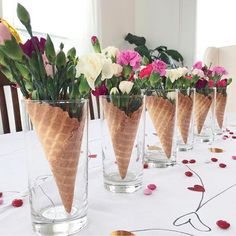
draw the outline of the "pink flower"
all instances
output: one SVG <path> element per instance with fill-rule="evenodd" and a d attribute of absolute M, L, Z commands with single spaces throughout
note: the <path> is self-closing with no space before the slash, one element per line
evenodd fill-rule
<path fill-rule="evenodd" d="M 209 88 L 212 88 L 214 85 L 214 80 L 209 80 L 208 83 Z"/>
<path fill-rule="evenodd" d="M 160 74 L 160 76 L 165 76 L 166 74 L 166 70 L 167 66 L 166 63 L 160 60 L 156 60 L 152 62 L 153 71 Z"/>
<path fill-rule="evenodd" d="M 42 56 L 43 61 L 47 76 L 53 76 L 53 68 L 51 64 L 49 62 L 47 58 L 45 52 Z"/>
<path fill-rule="evenodd" d="M 11 34 L 9 29 L 2 23 L 0 23 L 0 45 L 3 45 L 6 40 L 11 40 Z"/>
<path fill-rule="evenodd" d="M 127 51 L 122 51 L 117 54 L 117 63 L 121 65 L 121 66 L 125 65 L 129 65 L 135 70 L 139 69 L 141 62 L 141 56 L 136 52 L 132 50 L 125 50 Z"/>
<path fill-rule="evenodd" d="M 193 65 L 193 69 L 202 69 L 203 65 L 202 67 L 202 63 L 203 62 L 199 61 L 197 62 Z"/>
<path fill-rule="evenodd" d="M 95 90 L 92 90 L 92 94 L 97 97 L 101 95 L 106 95 L 107 93 L 108 92 L 106 87 L 105 84 L 102 84 L 100 87 L 96 87 Z"/>
<path fill-rule="evenodd" d="M 226 87 L 227 85 L 227 80 L 225 79 L 221 80 L 220 80 L 216 83 L 216 87 Z"/>
<path fill-rule="evenodd" d="M 147 66 L 140 71 L 139 76 L 141 79 L 146 78 L 144 77 L 149 77 L 151 75 L 153 68 L 152 64 L 148 64 Z"/>
<path fill-rule="evenodd" d="M 228 74 L 227 73 L 227 72 L 224 67 L 219 66 L 215 66 L 212 71 L 214 77 L 214 75 L 216 75 L 220 76 Z"/>
<path fill-rule="evenodd" d="M 92 36 L 91 39 L 92 44 L 95 44 L 98 40 L 97 36 Z"/>

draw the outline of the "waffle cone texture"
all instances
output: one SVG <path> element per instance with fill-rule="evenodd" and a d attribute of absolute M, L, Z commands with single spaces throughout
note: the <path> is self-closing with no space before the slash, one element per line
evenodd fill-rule
<path fill-rule="evenodd" d="M 182 139 L 185 144 L 187 144 L 190 125 L 193 108 L 193 101 L 192 97 L 187 95 L 183 95 L 182 93 L 178 93 L 178 120 L 178 127 L 181 134 Z"/>
<path fill-rule="evenodd" d="M 197 129 L 198 134 L 202 133 L 201 132 L 205 121 L 208 113 L 210 109 L 211 105 L 213 101 L 213 99 L 212 95 L 206 96 L 204 94 L 196 93 L 195 98 L 195 121 Z"/>
<path fill-rule="evenodd" d="M 135 139 L 137 132 L 140 120 L 142 113 L 143 106 L 141 106 L 129 116 L 124 112 L 110 102 L 103 98 L 103 105 L 104 115 L 107 122 L 108 127 L 111 138 L 113 149 L 115 154 L 116 160 L 118 167 L 119 173 L 122 179 L 126 177 L 133 148 Z"/>
<path fill-rule="evenodd" d="M 225 95 L 219 92 L 217 92 L 216 97 L 216 102 L 215 113 L 218 125 L 220 128 L 220 130 L 223 126 L 224 116 L 226 105 L 227 99 L 227 95 Z"/>
<path fill-rule="evenodd" d="M 73 201 L 76 176 L 79 160 L 84 127 L 86 118 L 84 113 L 82 110 L 82 117 L 80 122 L 75 118 L 70 118 L 68 112 L 64 111 L 58 107 L 54 107 L 48 104 L 31 103 L 27 103 L 26 108 L 28 113 L 37 135 L 41 143 L 48 162 L 56 183 L 62 202 L 67 213 L 71 212 Z"/>
<path fill-rule="evenodd" d="M 157 96 L 147 96 L 146 99 L 147 109 L 149 113 L 158 137 L 159 137 L 163 150 L 167 157 L 167 158 L 171 158 L 174 128 L 175 120 L 175 105 L 173 104 L 167 99 Z"/>

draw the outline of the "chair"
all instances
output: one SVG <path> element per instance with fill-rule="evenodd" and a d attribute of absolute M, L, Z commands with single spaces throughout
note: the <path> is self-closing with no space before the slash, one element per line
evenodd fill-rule
<path fill-rule="evenodd" d="M 2 122 L 3 128 L 3 132 L 4 134 L 9 133 L 11 132 L 10 128 L 9 119 L 7 108 L 6 96 L 5 95 L 4 88 L 5 86 L 9 86 L 10 87 L 12 100 L 14 116 L 15 125 L 15 129 L 18 133 L 18 131 L 22 131 L 22 126 L 21 119 L 19 102 L 17 89 L 11 85 L 13 85 L 0 71 L 0 109 Z"/>
<path fill-rule="evenodd" d="M 230 112 L 236 112 L 236 45 L 232 46 L 220 47 L 218 48 L 214 47 L 210 47 L 206 49 L 203 59 L 203 62 L 208 66 L 212 65 L 213 66 L 217 65 L 225 67 L 228 72 L 229 72 L 228 77 L 230 77 L 233 79 L 231 85 L 229 86 L 228 93 L 229 94 L 227 104 L 227 111 Z"/>

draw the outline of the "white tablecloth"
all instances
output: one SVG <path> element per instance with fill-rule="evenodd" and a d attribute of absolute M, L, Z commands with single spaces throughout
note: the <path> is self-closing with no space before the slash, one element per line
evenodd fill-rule
<path fill-rule="evenodd" d="M 212 146 L 223 148 L 226 152 L 217 154 L 210 153 L 208 149 L 210 145 L 204 144 L 197 144 L 192 152 L 179 153 L 178 160 L 178 164 L 174 167 L 163 169 L 144 169 L 143 187 L 150 183 L 157 184 L 157 190 L 152 195 L 148 196 L 144 195 L 142 190 L 132 194 L 116 194 L 106 191 L 103 186 L 101 152 L 99 149 L 99 121 L 95 121 L 90 123 L 90 137 L 89 148 L 90 154 L 98 154 L 97 158 L 92 158 L 89 162 L 89 198 L 88 223 L 87 227 L 77 234 L 81 236 L 108 236 L 112 231 L 120 229 L 128 231 L 146 229 L 156 229 L 156 231 L 135 232 L 136 236 L 149 235 L 202 235 L 216 236 L 225 235 L 236 235 L 236 186 L 233 187 L 210 201 L 197 212 L 199 217 L 203 224 L 210 228 L 211 232 L 201 232 L 195 229 L 189 223 L 181 226 L 174 226 L 173 222 L 182 215 L 195 211 L 201 199 L 202 193 L 188 190 L 187 188 L 201 183 L 196 174 L 192 177 L 187 177 L 183 174 L 190 169 L 181 163 L 181 159 L 195 159 L 198 163 L 187 165 L 200 176 L 204 184 L 205 190 L 204 197 L 202 203 L 206 201 L 232 185 L 236 184 L 236 161 L 232 159 L 232 155 L 236 155 L 236 139 L 229 138 L 228 140 L 219 139 Z M 4 192 L 4 204 L 18 196 L 12 192 L 7 193 L 6 191 L 23 191 L 27 190 L 27 178 L 26 163 L 24 151 L 24 142 L 22 133 L 0 135 L 0 192 Z M 28 198 L 25 198 L 23 207 L 15 208 L 10 207 L 4 211 L 0 211 L 0 236 L 32 236 L 30 213 Z M 193 214 L 180 221 L 185 222 L 190 218 L 193 225 L 198 228 L 206 228 L 198 221 L 197 215 Z M 227 230 L 222 230 L 216 226 L 216 221 L 220 219 L 225 220 L 231 223 L 231 227 Z M 215 164 L 209 160 L 213 157 L 217 157 L 220 161 Z M 219 168 L 219 162 L 227 164 L 226 168 Z M 236 120 L 232 119 L 227 123 L 236 125 Z M 231 129 L 236 131 L 236 127 L 231 126 Z M 181 232 L 172 232 L 171 230 Z"/>

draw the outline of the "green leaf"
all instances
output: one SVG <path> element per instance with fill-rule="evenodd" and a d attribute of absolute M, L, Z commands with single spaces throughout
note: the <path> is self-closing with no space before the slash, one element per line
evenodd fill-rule
<path fill-rule="evenodd" d="M 145 45 L 146 41 L 147 40 L 143 37 L 137 36 L 130 33 L 128 33 L 125 38 L 125 40 L 129 42 L 131 44 L 135 44 L 137 46 Z"/>
<path fill-rule="evenodd" d="M 23 25 L 28 26 L 30 23 L 30 16 L 28 12 L 22 5 L 18 3 L 17 6 L 17 15 L 19 19 Z"/>
<path fill-rule="evenodd" d="M 76 70 L 74 65 L 70 65 L 67 70 L 67 78 L 69 79 L 73 79 L 74 78 L 76 74 Z"/>
<path fill-rule="evenodd" d="M 149 49 L 144 45 L 140 45 L 142 46 L 135 47 L 134 50 L 139 53 L 143 58 L 144 56 L 148 58 L 149 61 L 151 61 L 151 57 Z"/>
<path fill-rule="evenodd" d="M 54 46 L 52 41 L 49 35 L 47 35 L 47 39 L 46 41 L 45 48 L 46 56 L 49 62 L 53 64 L 54 64 L 55 59 L 56 55 Z"/>
<path fill-rule="evenodd" d="M 167 64 L 170 65 L 171 63 L 170 59 L 165 53 L 161 52 L 159 56 L 159 59 L 163 61 Z"/>
<path fill-rule="evenodd" d="M 228 78 L 230 79 L 227 79 L 227 85 L 230 85 L 232 81 L 232 78 Z"/>
<path fill-rule="evenodd" d="M 30 72 L 29 72 L 28 68 L 21 64 L 17 63 L 15 63 L 15 65 L 18 70 L 22 76 L 23 77 L 27 80 L 30 80 L 31 76 Z"/>
<path fill-rule="evenodd" d="M 8 80 L 15 83 L 15 81 L 13 77 L 11 72 L 5 67 L 1 67 L 1 72 L 5 75 Z"/>
<path fill-rule="evenodd" d="M 63 67 L 66 63 L 66 57 L 64 52 L 62 51 L 61 51 L 57 54 L 55 63 L 57 67 Z"/>
<path fill-rule="evenodd" d="M 82 94 L 86 94 L 90 91 L 90 87 L 88 83 L 87 82 L 86 78 L 83 76 L 80 77 L 79 92 Z"/>
<path fill-rule="evenodd" d="M 159 77 L 157 73 L 153 72 L 150 76 L 149 80 L 152 87 L 155 88 L 157 84 L 158 80 Z"/>
<path fill-rule="evenodd" d="M 183 62 L 184 58 L 183 60 L 183 57 L 178 51 L 174 50 L 166 50 L 166 53 L 172 58 L 176 61 L 181 62 Z"/>
<path fill-rule="evenodd" d="M 67 53 L 67 57 L 70 59 L 74 59 L 76 55 L 76 50 L 74 47 L 70 49 Z"/>
<path fill-rule="evenodd" d="M 142 58 L 142 65 L 146 65 L 149 64 L 150 60 L 144 55 Z"/>
<path fill-rule="evenodd" d="M 16 40 L 13 36 L 12 36 L 11 40 L 7 40 L 5 41 L 5 45 L 0 45 L 0 50 L 8 57 L 14 60 L 21 61 L 22 61 L 23 56 L 23 52 Z"/>
<path fill-rule="evenodd" d="M 167 49 L 167 47 L 165 46 L 160 46 L 156 48 L 153 50 L 157 50 L 159 52 L 166 51 Z"/>

